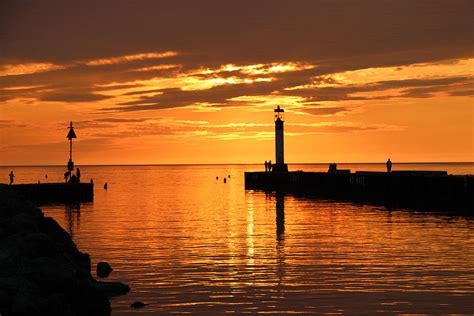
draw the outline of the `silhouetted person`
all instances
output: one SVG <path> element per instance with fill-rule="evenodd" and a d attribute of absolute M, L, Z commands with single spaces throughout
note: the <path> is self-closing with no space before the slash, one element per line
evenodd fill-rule
<path fill-rule="evenodd" d="M 81 174 L 80 172 L 80 169 L 78 168 L 77 167 L 76 172 L 77 181 L 79 184 L 80 180 Z"/>
<path fill-rule="evenodd" d="M 91 177 L 90 182 L 92 184 L 94 184 L 93 179 Z"/>
<path fill-rule="evenodd" d="M 392 168 L 392 163 L 390 159 L 391 158 L 389 158 L 386 163 L 387 171 L 389 173 L 391 172 Z"/>
<path fill-rule="evenodd" d="M 107 181 L 104 185 L 104 189 L 107 190 L 108 188 L 108 186 Z"/>
<path fill-rule="evenodd" d="M 70 172 L 69 170 L 64 173 L 65 182 L 67 183 L 71 174 L 71 170 Z"/>
<path fill-rule="evenodd" d="M 335 163 L 331 163 L 330 165 L 329 163 L 328 173 L 335 173 L 337 170 L 337 164 Z"/>
<path fill-rule="evenodd" d="M 11 171 L 9 175 L 10 181 L 10 185 L 12 185 L 14 181 L 14 176 L 15 178 L 13 171 Z"/>
<path fill-rule="evenodd" d="M 73 174 L 70 178 L 69 181 L 71 183 L 77 183 L 78 181 L 77 176 Z"/>
<path fill-rule="evenodd" d="M 45 173 L 45 179 L 49 178 L 48 177 L 47 173 L 46 175 Z"/>
<path fill-rule="evenodd" d="M 268 163 L 268 170 L 269 172 L 272 171 L 272 166 L 271 159 Z"/>
<path fill-rule="evenodd" d="M 268 162 L 265 160 L 264 164 L 265 168 L 265 172 L 269 171 L 268 170 Z"/>

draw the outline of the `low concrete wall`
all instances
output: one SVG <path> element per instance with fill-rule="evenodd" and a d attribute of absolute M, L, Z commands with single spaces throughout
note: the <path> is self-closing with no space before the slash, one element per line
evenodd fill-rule
<path fill-rule="evenodd" d="M 70 202 L 80 202 L 93 201 L 93 183 L 43 183 L 41 184 L 18 184 L 9 186 L 13 191 L 36 203 Z"/>
<path fill-rule="evenodd" d="M 387 173 L 381 172 L 332 173 L 295 171 L 283 173 L 261 172 L 245 172 L 245 188 L 249 190 L 263 190 L 282 191 L 294 193 L 307 193 L 330 198 L 356 200 L 381 203 L 386 205 L 416 207 L 448 210 L 473 212 L 474 204 L 474 176 L 465 176 L 449 175 L 445 172 L 413 171 Z"/>

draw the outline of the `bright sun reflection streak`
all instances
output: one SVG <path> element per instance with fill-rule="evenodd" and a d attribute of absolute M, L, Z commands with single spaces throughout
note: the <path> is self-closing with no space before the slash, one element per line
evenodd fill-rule
<path fill-rule="evenodd" d="M 255 249 L 254 248 L 254 205 L 253 196 L 251 195 L 250 194 L 247 200 L 247 240 L 247 266 L 251 268 L 253 268 L 255 263 L 254 256 Z"/>

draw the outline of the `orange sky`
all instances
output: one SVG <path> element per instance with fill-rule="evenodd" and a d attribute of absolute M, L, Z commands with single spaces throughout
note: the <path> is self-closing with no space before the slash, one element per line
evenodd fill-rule
<path fill-rule="evenodd" d="M 371 1 L 333 3 L 318 1 L 225 4 L 221 2 L 172 3 L 145 1 L 135 4 L 119 0 L 113 5 L 65 2 L 10 6 L 1 10 L 0 63 L 0 165 L 63 164 L 68 160 L 67 127 L 70 120 L 74 122 L 78 138 L 74 145 L 76 164 L 192 163 L 253 163 L 274 158 L 273 109 L 277 104 L 285 109 L 285 157 L 288 162 L 383 162 L 389 157 L 394 161 L 474 161 L 474 88 L 473 5 L 468 1 L 434 1 L 427 6 L 417 2 L 400 4 Z"/>

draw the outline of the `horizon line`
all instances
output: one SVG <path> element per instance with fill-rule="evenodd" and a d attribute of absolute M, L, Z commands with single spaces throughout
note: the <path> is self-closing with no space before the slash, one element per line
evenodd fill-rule
<path fill-rule="evenodd" d="M 198 166 L 221 165 L 260 165 L 264 163 L 260 162 L 258 163 L 148 163 L 140 164 L 142 163 L 120 164 L 76 164 L 76 166 Z M 470 164 L 474 163 L 474 161 L 446 161 L 442 162 L 430 161 L 404 161 L 400 162 L 393 162 L 393 164 L 458 164 L 462 163 L 466 164 Z M 60 167 L 65 165 L 63 164 L 26 164 L 22 165 L 0 165 L 0 167 Z M 332 162 L 297 162 L 295 163 L 286 163 L 289 165 L 326 165 Z M 340 162 L 336 164 L 385 164 L 385 162 Z"/>

